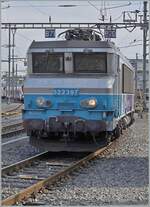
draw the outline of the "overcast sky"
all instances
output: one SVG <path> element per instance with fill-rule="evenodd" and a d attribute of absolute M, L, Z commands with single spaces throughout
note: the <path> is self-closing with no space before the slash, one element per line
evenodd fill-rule
<path fill-rule="evenodd" d="M 107 22 L 108 22 L 111 15 L 112 19 L 112 22 L 122 22 L 122 11 L 131 11 L 140 10 L 142 15 L 143 7 L 143 1 L 91 1 L 80 1 L 7 1 L 2 4 L 2 22 L 48 22 L 49 16 L 51 16 L 52 22 L 90 22 L 100 22 L 101 15 L 104 14 Z M 133 32 L 129 32 L 125 29 L 117 30 L 117 39 L 112 39 L 126 56 L 129 58 L 135 58 L 136 52 L 139 54 L 139 58 L 142 58 L 142 31 L 140 28 L 136 28 Z M 26 53 L 29 46 L 33 40 L 50 40 L 45 38 L 44 30 L 17 30 L 15 37 L 15 54 L 19 57 L 26 57 Z M 8 30 L 2 32 L 2 45 L 8 44 Z M 2 46 L 2 59 L 8 59 L 8 49 Z M 76 5 L 73 7 L 65 8 L 59 6 L 65 4 Z M 7 70 L 7 64 L 3 62 L 2 66 L 2 70 Z M 19 64 L 20 70 L 24 69 L 23 64 Z M 57 34 L 61 31 L 59 30 Z"/>

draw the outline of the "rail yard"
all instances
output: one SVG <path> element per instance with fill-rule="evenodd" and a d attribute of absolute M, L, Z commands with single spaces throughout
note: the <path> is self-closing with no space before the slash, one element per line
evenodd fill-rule
<path fill-rule="evenodd" d="M 123 131 L 123 133 L 119 139 L 115 140 L 106 147 L 103 142 L 100 150 L 94 153 L 70 153 L 60 152 L 56 154 L 48 152 L 41 152 L 30 146 L 28 137 L 24 133 L 10 134 L 6 137 L 2 137 L 2 204 L 5 205 L 57 205 L 83 205 L 122 204 L 126 205 L 131 204 L 146 204 L 148 201 L 148 118 L 146 112 L 142 120 L 136 113 L 135 116 L 135 123 L 129 128 Z"/>
<path fill-rule="evenodd" d="M 1 101 L 1 150 L 2 154 L 1 175 L 1 206 L 112 206 L 149 205 L 149 197 L 148 193 L 149 183 L 148 176 L 149 150 L 148 146 L 149 94 L 149 62 L 148 58 L 149 2 L 145 1 L 132 2 L 90 0 L 90 1 L 62 1 L 30 1 L 4 1 L 2 3 L 2 21 L 1 25 L 2 35 L 2 59 L 1 64 L 2 68 Z"/>

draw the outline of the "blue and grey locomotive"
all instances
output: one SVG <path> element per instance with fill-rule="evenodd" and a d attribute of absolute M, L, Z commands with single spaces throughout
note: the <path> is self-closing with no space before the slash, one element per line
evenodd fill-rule
<path fill-rule="evenodd" d="M 39 42 L 33 41 L 28 50 L 28 73 L 24 85 L 24 107 L 23 114 L 24 126 L 30 138 L 33 145 L 38 146 L 51 151 L 76 151 L 83 150 L 88 151 L 98 146 L 101 133 L 109 141 L 118 137 L 124 128 L 133 123 L 134 103 L 134 71 L 129 61 L 121 53 L 114 43 L 107 41 L 102 41 L 68 40 L 62 41 L 45 41 Z"/>

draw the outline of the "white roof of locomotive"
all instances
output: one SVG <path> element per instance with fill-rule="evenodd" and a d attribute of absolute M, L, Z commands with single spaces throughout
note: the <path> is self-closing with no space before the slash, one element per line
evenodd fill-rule
<path fill-rule="evenodd" d="M 33 41 L 30 46 L 30 50 L 32 48 L 114 48 L 115 46 L 113 42 L 103 41 L 92 41 L 76 40 L 65 40 L 61 41 L 57 40 L 59 41 Z"/>

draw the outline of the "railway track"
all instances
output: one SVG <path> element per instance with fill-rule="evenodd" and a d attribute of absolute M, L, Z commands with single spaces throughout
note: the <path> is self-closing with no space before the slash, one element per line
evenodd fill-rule
<path fill-rule="evenodd" d="M 21 121 L 13 123 L 12 123 L 8 125 L 4 125 L 2 128 L 2 136 L 3 138 L 6 137 L 10 136 L 17 133 L 24 132 L 23 122 Z"/>
<path fill-rule="evenodd" d="M 77 170 L 81 167 L 85 167 L 87 163 L 95 158 L 100 155 L 104 155 L 108 149 L 112 147 L 114 142 L 110 144 L 86 156 L 81 159 L 67 159 L 62 157 L 58 159 L 51 159 L 47 156 L 49 152 L 45 152 L 38 155 L 17 163 L 6 167 L 2 168 L 2 205 L 8 206 L 17 204 L 21 203 L 25 205 L 27 204 L 27 198 L 36 198 L 36 193 L 40 192 L 46 188 L 47 188 L 52 184 L 65 177 L 69 174 Z"/>
<path fill-rule="evenodd" d="M 17 105 L 19 106 L 14 107 L 11 109 L 1 113 L 2 115 L 6 113 L 12 112 L 17 110 L 23 105 L 21 104 Z"/>
<path fill-rule="evenodd" d="M 3 146 L 14 143 L 20 141 L 27 139 L 29 139 L 29 137 L 27 136 L 22 136 L 24 137 L 20 137 L 13 139 L 10 140 L 2 143 L 1 146 Z"/>
<path fill-rule="evenodd" d="M 18 115 L 22 113 L 22 104 L 21 104 L 15 108 L 9 110 L 1 113 L 2 118 L 5 117 L 9 117 Z"/>

